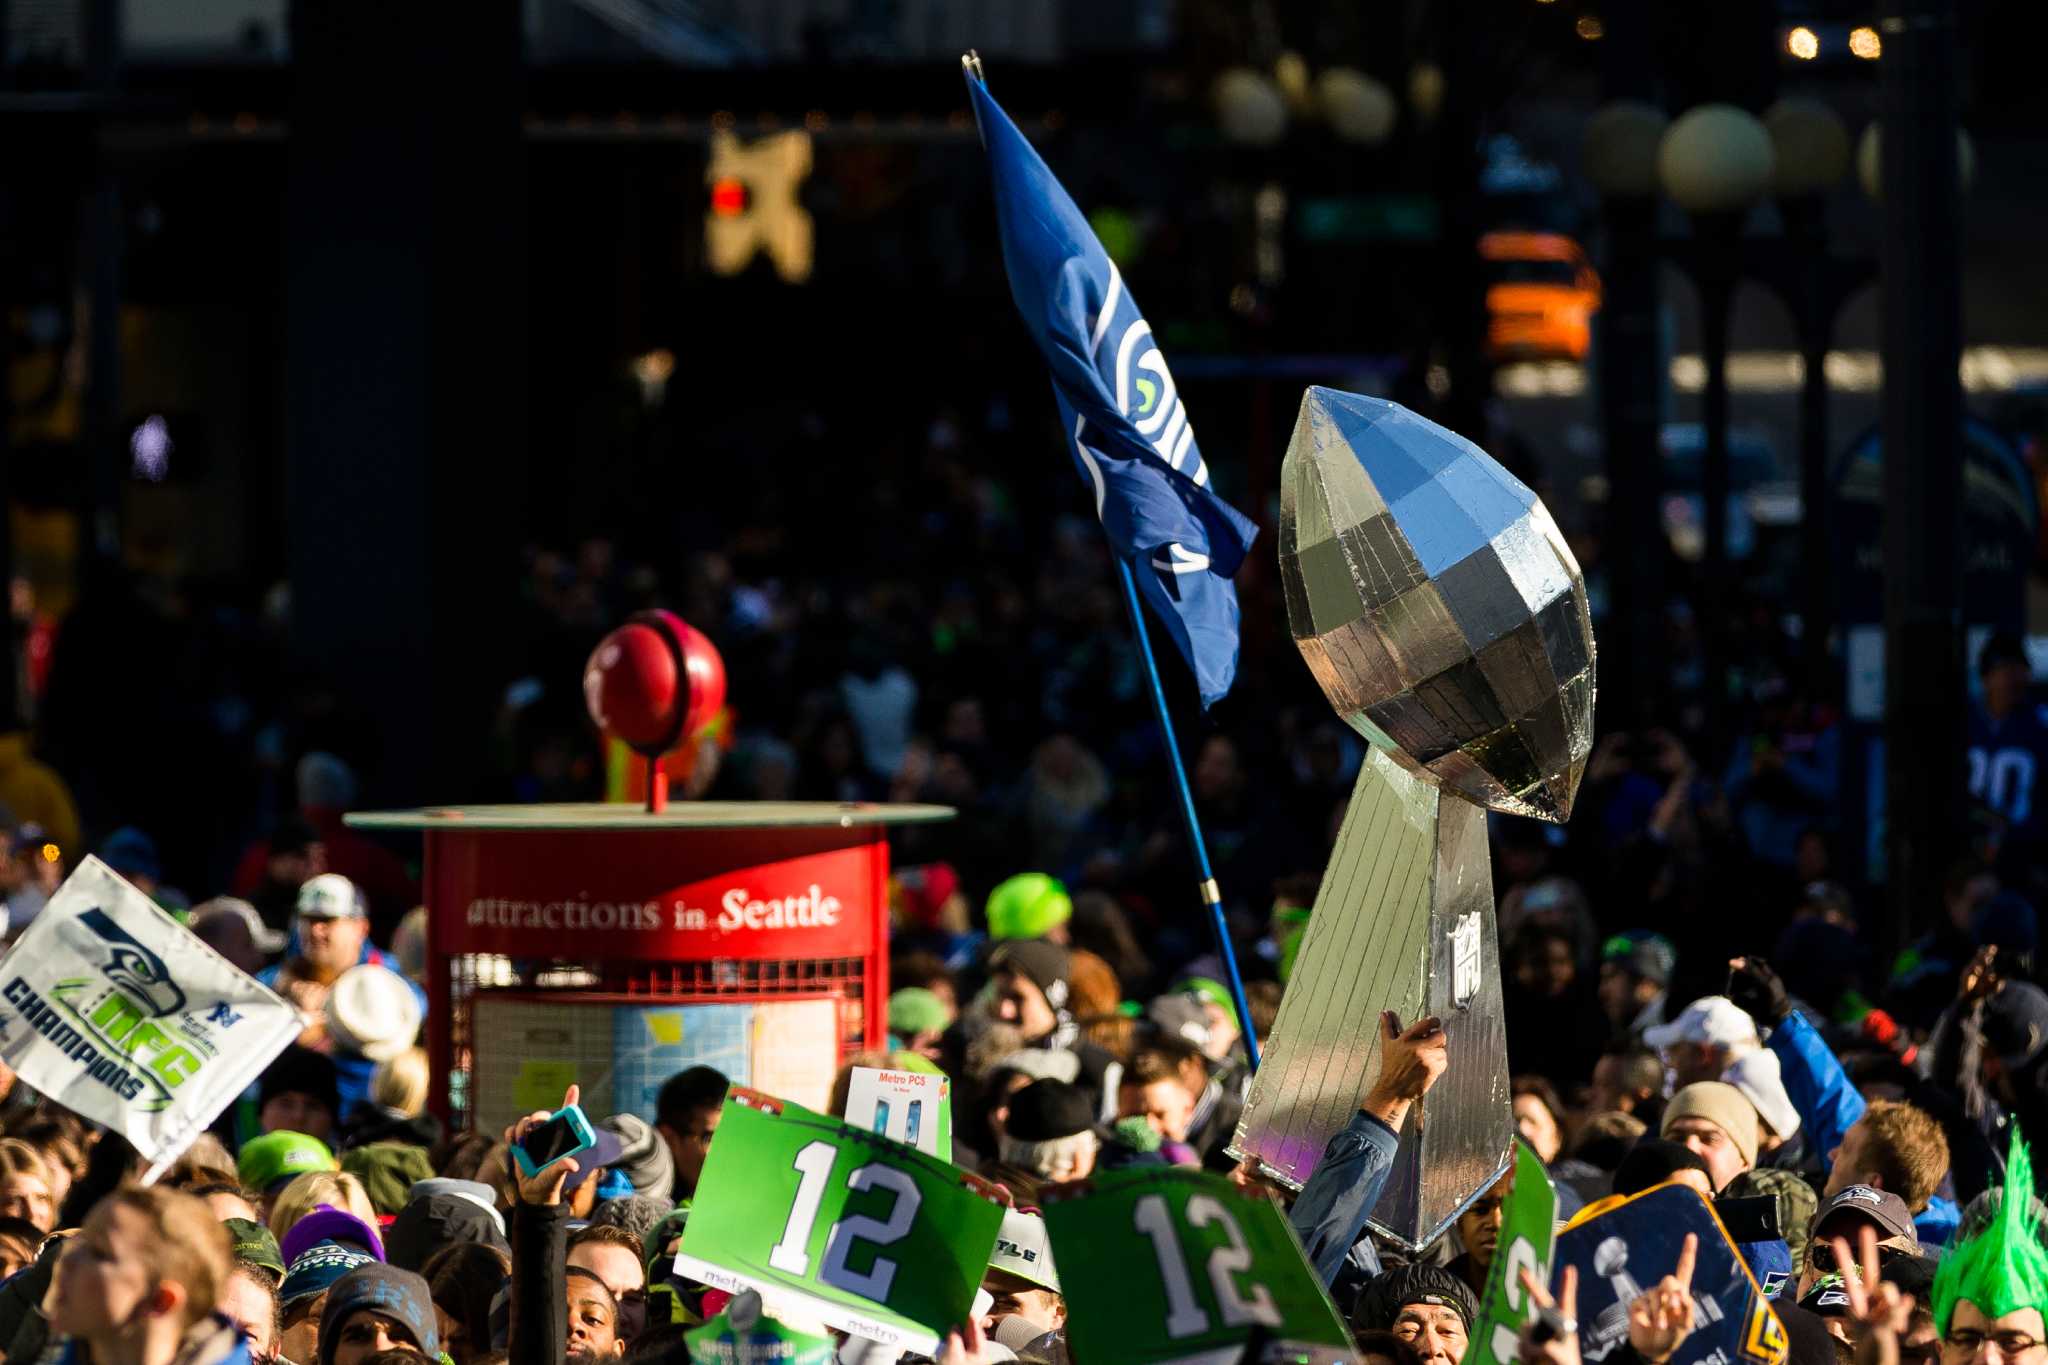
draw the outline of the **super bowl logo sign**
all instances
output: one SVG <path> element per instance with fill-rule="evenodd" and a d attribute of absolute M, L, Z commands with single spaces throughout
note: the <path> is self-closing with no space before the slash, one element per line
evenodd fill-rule
<path fill-rule="evenodd" d="M 1 993 L 23 1018 L 94 1081 L 145 1112 L 161 1111 L 172 1103 L 178 1090 L 220 1052 L 209 1036 L 213 1024 L 228 1026 L 239 1019 L 232 1010 L 215 1009 L 205 1021 L 186 1013 L 187 998 L 161 957 L 114 921 L 104 910 L 96 907 L 58 921 L 57 934 L 76 959 L 96 969 L 87 975 L 68 975 L 44 988 L 47 998 L 20 975 L 12 976 Z"/>

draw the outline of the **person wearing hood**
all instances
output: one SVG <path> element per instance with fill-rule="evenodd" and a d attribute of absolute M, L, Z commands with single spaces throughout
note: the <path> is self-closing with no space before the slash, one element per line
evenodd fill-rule
<path fill-rule="evenodd" d="M 48 1301 L 51 1334 L 70 1338 L 60 1359 L 67 1365 L 90 1358 L 92 1365 L 249 1365 L 250 1354 L 238 1328 L 214 1310 L 232 1269 L 229 1235 L 200 1199 L 159 1187 L 122 1187 L 95 1206 L 80 1233 L 68 1241 L 56 1265 Z"/>
<path fill-rule="evenodd" d="M 991 989 L 995 1018 L 1018 1028 L 1029 1046 L 1042 1049 L 1063 1049 L 1073 1052 L 1080 1062 L 1079 1084 L 1089 1093 L 1099 1121 L 1115 1115 L 1122 1065 L 1106 1050 L 1082 1038 L 1069 1004 L 1071 955 L 1063 945 L 1040 939 L 1021 939 L 1002 943 L 991 957 Z"/>
<path fill-rule="evenodd" d="M 412 1187 L 410 1198 L 386 1231 L 385 1244 L 388 1263 L 419 1272 L 438 1250 L 453 1245 L 478 1243 L 510 1255 L 510 1247 L 503 1218 L 495 1206 L 495 1191 L 480 1182 L 440 1178 L 420 1181 Z"/>

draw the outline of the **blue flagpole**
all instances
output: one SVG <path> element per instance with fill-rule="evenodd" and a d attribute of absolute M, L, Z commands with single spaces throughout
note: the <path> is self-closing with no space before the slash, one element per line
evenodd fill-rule
<path fill-rule="evenodd" d="M 1174 781 L 1186 830 L 1200 880 L 1198 892 L 1208 912 L 1213 933 L 1244 1040 L 1251 1069 L 1255 1071 L 1260 1066 L 1261 1055 L 1236 957 L 1230 938 L 1219 889 L 1214 878 L 1173 725 L 1171 720 L 1129 562 L 1112 548 L 1127 608 L 1147 675 L 1153 707 Z"/>

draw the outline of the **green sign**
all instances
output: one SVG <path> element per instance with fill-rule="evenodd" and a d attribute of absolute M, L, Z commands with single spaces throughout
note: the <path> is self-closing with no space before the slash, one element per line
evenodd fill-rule
<path fill-rule="evenodd" d="M 774 1313 L 788 1309 L 876 1342 L 935 1356 L 946 1333 L 965 1322 L 989 1260 L 1003 1212 L 991 1185 L 916 1149 L 755 1091 L 737 1088 L 730 1092 L 700 1180 L 675 1266 L 679 1275 L 734 1292 L 756 1288 Z"/>
<path fill-rule="evenodd" d="M 809 1334 L 762 1315 L 760 1296 L 751 1293 L 739 1295 L 725 1311 L 684 1337 L 692 1362 L 761 1363 L 772 1362 L 776 1365 L 832 1365 L 835 1351 L 833 1339 Z"/>
<path fill-rule="evenodd" d="M 1143 1168 L 1111 1173 L 1046 1190 L 1044 1218 L 1068 1308 L 1067 1333 L 1078 1365 L 1214 1361 L 1237 1365 L 1255 1336 L 1292 1361 L 1351 1361 L 1349 1335 L 1279 1209 L 1264 1195 L 1246 1195 L 1220 1176 L 1182 1168 Z"/>
<path fill-rule="evenodd" d="M 1513 1184 L 1502 1205 L 1502 1219 L 1477 1322 L 1471 1333 L 1464 1365 L 1512 1365 L 1517 1358 L 1521 1328 L 1535 1316 L 1536 1308 L 1521 1282 L 1522 1271 L 1527 1269 L 1548 1288 L 1555 1254 L 1557 1198 L 1540 1158 L 1524 1143 L 1517 1141 Z"/>

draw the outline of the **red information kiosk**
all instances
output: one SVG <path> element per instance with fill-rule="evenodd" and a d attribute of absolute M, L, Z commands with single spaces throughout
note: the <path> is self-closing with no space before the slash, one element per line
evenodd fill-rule
<path fill-rule="evenodd" d="M 488 806 L 354 814 L 347 823 L 365 829 L 424 832 L 430 1012 L 427 1032 L 439 1114 L 455 1127 L 495 1131 L 525 1112 L 557 1106 L 566 1083 L 577 1082 L 592 1116 L 633 1111 L 652 1121 L 655 1095 L 664 1079 L 693 1064 L 713 1065 L 734 1081 L 823 1110 L 837 1066 L 853 1050 L 882 1046 L 886 1034 L 888 825 L 949 820 L 955 812 L 939 806 L 811 803 L 688 803 L 653 814 L 622 805 Z"/>

